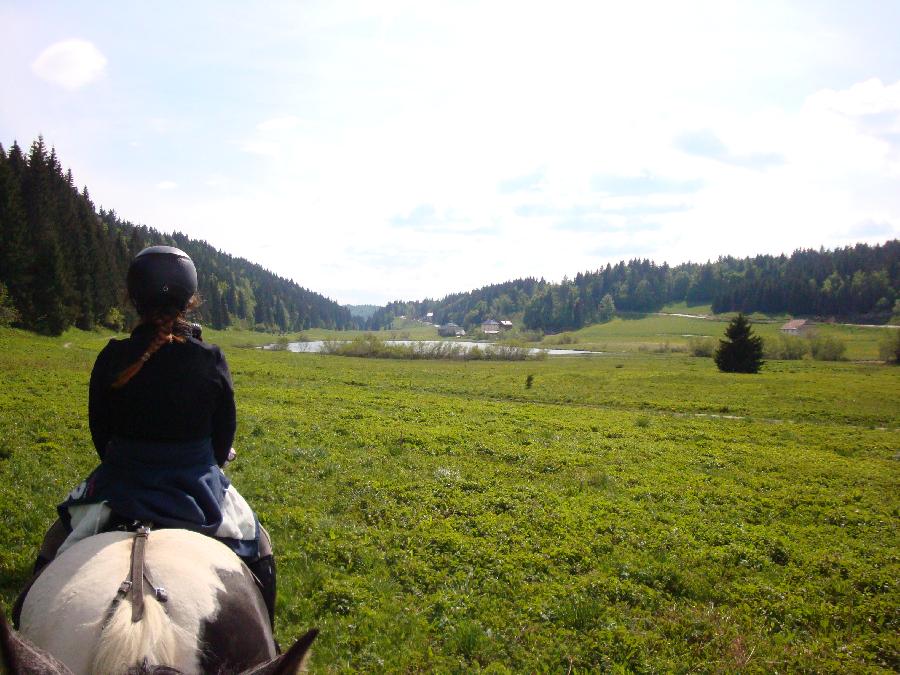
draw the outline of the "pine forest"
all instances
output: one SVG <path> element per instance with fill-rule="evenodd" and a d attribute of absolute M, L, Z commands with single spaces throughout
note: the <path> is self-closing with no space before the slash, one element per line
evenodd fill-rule
<path fill-rule="evenodd" d="M 242 258 L 235 257 L 177 232 L 169 235 L 119 219 L 114 210 L 96 210 L 86 187 L 79 192 L 71 172 L 64 172 L 54 149 L 48 151 L 41 137 L 33 143 L 26 155 L 15 142 L 8 151 L 0 148 L 0 310 L 17 325 L 43 334 L 58 335 L 72 325 L 87 330 L 99 325 L 121 330 L 136 319 L 126 297 L 125 278 L 130 259 L 145 246 L 162 244 L 180 247 L 192 257 L 198 269 L 201 304 L 194 319 L 215 328 L 234 326 L 273 331 L 295 331 L 313 327 L 345 329 L 359 326 L 346 308 Z"/>

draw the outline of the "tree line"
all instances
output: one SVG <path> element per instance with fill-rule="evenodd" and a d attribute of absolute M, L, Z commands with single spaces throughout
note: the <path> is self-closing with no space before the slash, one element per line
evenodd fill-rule
<path fill-rule="evenodd" d="M 361 321 L 340 305 L 244 259 L 230 255 L 180 233 L 167 234 L 120 219 L 113 210 L 96 209 L 86 188 L 77 189 L 71 170 L 64 172 L 54 149 L 48 149 L 40 136 L 25 154 L 15 141 L 7 151 L 0 145 L 0 316 L 8 323 L 45 334 L 56 335 L 73 326 L 87 330 L 99 325 L 120 330 L 137 319 L 126 298 L 125 276 L 132 257 L 147 245 L 170 245 L 183 249 L 196 262 L 202 303 L 194 316 L 198 321 L 215 328 L 234 326 L 274 331 L 293 331 L 316 327 L 343 329 L 361 327 Z"/>
<path fill-rule="evenodd" d="M 900 312 L 900 241 L 892 240 L 880 245 L 859 244 L 832 250 L 799 250 L 788 256 L 763 255 L 745 258 L 722 257 L 713 262 L 681 264 L 673 267 L 643 259 L 623 261 L 555 283 L 529 278 L 488 286 L 469 292 L 450 295 L 443 299 L 391 303 L 368 319 L 369 329 L 388 327 L 395 316 L 421 317 L 432 311 L 435 323 L 453 322 L 470 329 L 488 318 L 501 318 L 522 312 L 524 327 L 549 332 L 571 330 L 610 319 L 614 312 L 655 312 L 667 304 L 684 302 L 690 305 L 711 305 L 712 312 L 757 312 L 884 322 Z"/>

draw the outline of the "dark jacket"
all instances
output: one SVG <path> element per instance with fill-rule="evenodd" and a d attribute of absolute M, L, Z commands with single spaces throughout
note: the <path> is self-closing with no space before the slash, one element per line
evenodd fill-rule
<path fill-rule="evenodd" d="M 186 338 L 184 343 L 173 342 L 160 348 L 131 380 L 120 389 L 113 389 L 111 385 L 123 370 L 140 358 L 154 337 L 152 326 L 142 325 L 134 330 L 130 338 L 122 340 L 111 340 L 98 356 L 91 375 L 89 395 L 89 423 L 94 444 L 101 459 L 105 456 L 107 445 L 113 437 L 142 441 L 183 442 L 211 438 L 215 460 L 223 466 L 233 442 L 236 428 L 236 414 L 232 381 L 226 361 L 219 348 L 191 337 Z"/>

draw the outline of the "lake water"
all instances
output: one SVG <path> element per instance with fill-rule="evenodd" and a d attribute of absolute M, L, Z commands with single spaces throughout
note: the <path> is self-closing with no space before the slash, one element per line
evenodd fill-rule
<path fill-rule="evenodd" d="M 467 350 L 478 347 L 483 349 L 498 343 L 481 343 L 469 341 L 438 341 L 428 340 L 422 341 L 400 340 L 387 340 L 384 344 L 393 345 L 402 345 L 419 344 L 429 346 L 447 342 Z M 313 353 L 321 352 L 325 341 L 317 340 L 306 342 L 292 342 L 287 344 L 287 349 L 292 352 Z M 603 353 L 583 350 L 555 349 L 547 349 L 543 350 L 532 348 L 528 351 L 533 354 L 544 350 L 549 356 L 597 355 Z M 268 345 L 263 349 L 272 349 L 276 345 Z"/>

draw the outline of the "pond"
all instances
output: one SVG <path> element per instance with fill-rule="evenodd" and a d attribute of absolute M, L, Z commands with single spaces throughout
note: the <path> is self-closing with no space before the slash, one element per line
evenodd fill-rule
<path fill-rule="evenodd" d="M 441 344 L 448 342 L 468 351 L 476 347 L 483 348 L 502 343 L 481 343 L 470 341 L 447 341 L 425 340 L 418 341 L 406 340 L 387 340 L 383 343 L 389 345 L 409 345 L 413 344 L 429 346 Z M 289 342 L 286 347 L 288 351 L 306 353 L 322 352 L 325 341 L 319 340 L 305 342 Z M 530 353 L 546 352 L 550 356 L 579 356 L 598 355 L 604 352 L 568 349 L 544 349 L 530 348 Z M 270 351 L 279 345 L 271 344 L 262 348 Z"/>

